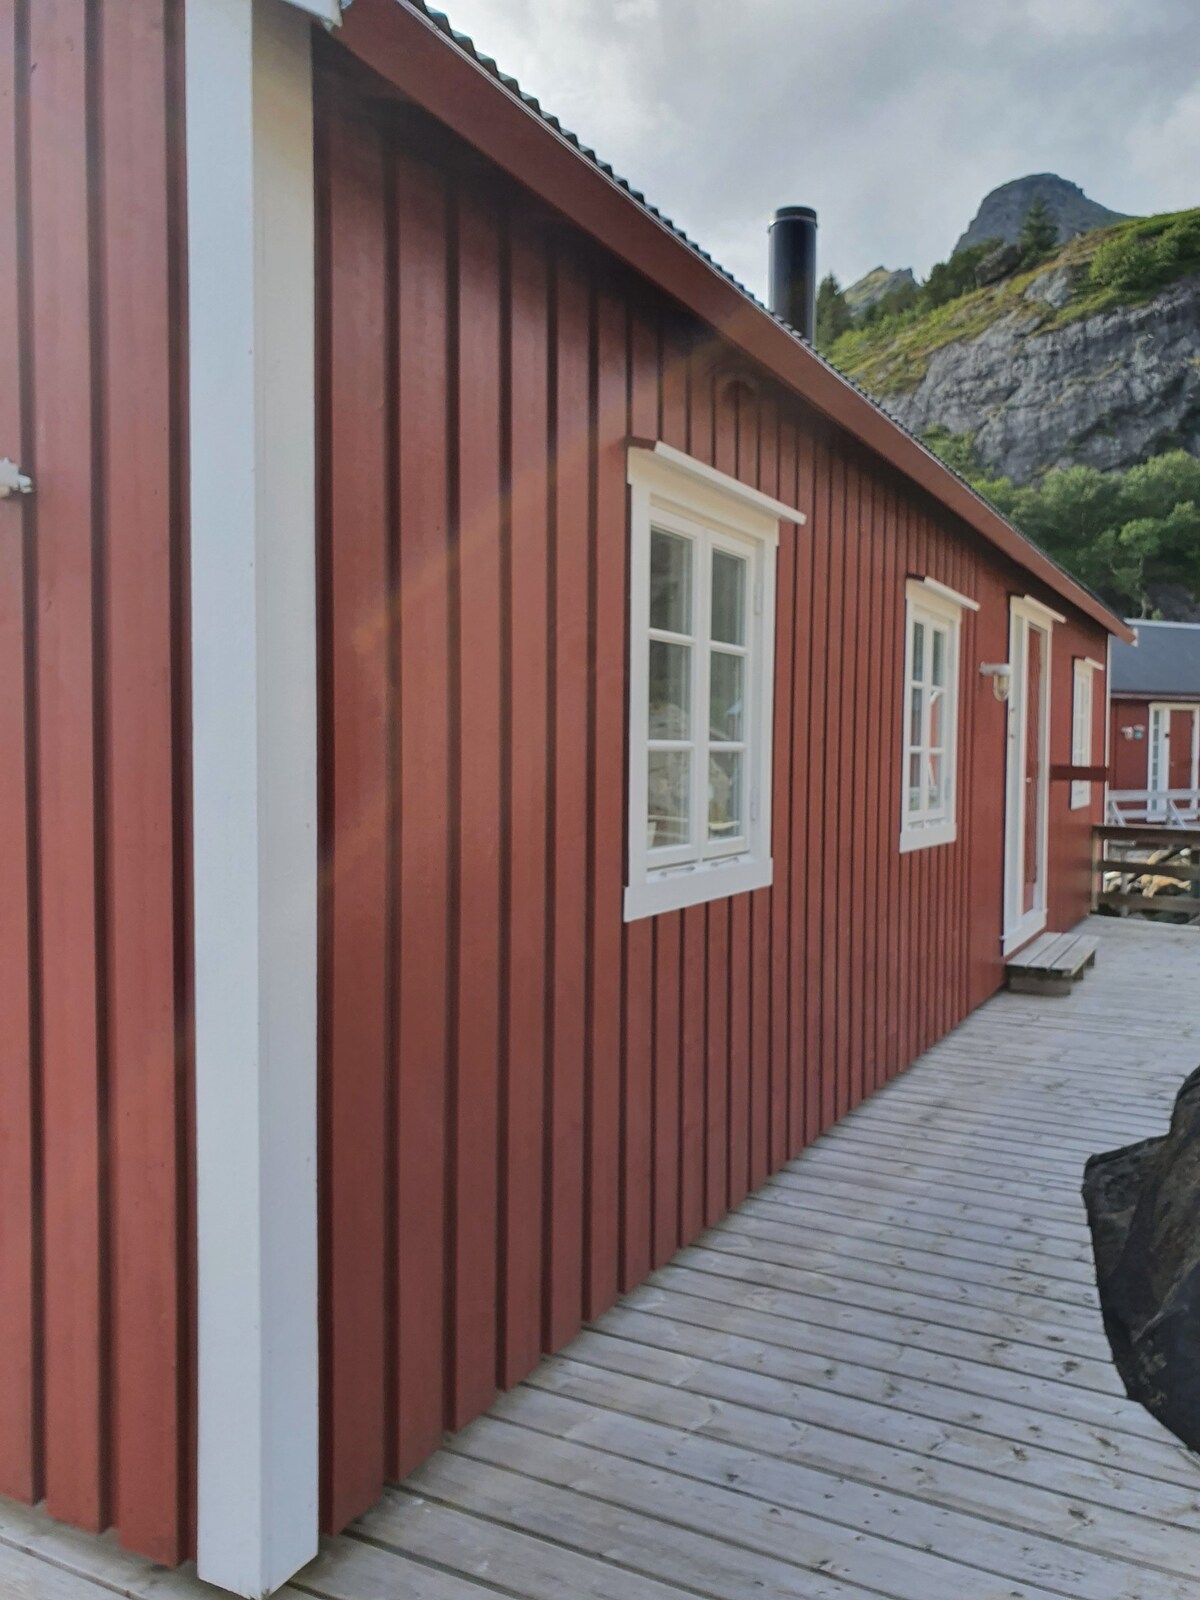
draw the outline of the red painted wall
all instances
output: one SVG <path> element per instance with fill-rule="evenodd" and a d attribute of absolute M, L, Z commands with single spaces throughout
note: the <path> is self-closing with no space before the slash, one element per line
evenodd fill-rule
<path fill-rule="evenodd" d="M 153 0 L 94 6 L 0 0 L 0 449 L 36 481 L 32 498 L 0 502 L 0 1266 L 0 1494 L 45 1503 L 52 1515 L 94 1530 L 115 1524 L 122 1543 L 171 1563 L 191 1546 L 192 1455 L 187 972 L 183 438 L 181 343 L 178 8 Z"/>
<path fill-rule="evenodd" d="M 1150 707 L 1147 701 L 1114 699 L 1111 706 L 1110 718 L 1111 732 L 1111 786 L 1118 790 L 1143 790 L 1147 789 L 1150 740 Z M 1125 737 L 1124 729 L 1135 729 L 1141 727 L 1141 737 Z"/>
<path fill-rule="evenodd" d="M 399 107 L 370 113 L 334 80 L 331 48 L 319 94 L 323 847 L 321 1096 L 323 1522 L 340 1527 L 535 1363 L 983 1001 L 999 985 L 1005 716 L 977 665 L 1008 658 L 1008 595 L 1032 587 L 949 515 L 738 359 L 720 338 L 603 257 L 477 157 Z M 623 924 L 627 520 L 624 442 L 654 435 L 805 510 L 805 529 L 784 528 L 778 563 L 773 888 L 632 924 Z M 963 625 L 959 839 L 950 847 L 898 854 L 904 579 L 927 573 L 982 601 Z M 1065 784 L 1051 798 L 1052 926 L 1072 926 L 1090 907 L 1090 824 L 1101 811 L 1069 813 Z M 1055 630 L 1051 760 L 1070 760 L 1071 655 L 1103 656 L 1104 634 L 1081 620 Z"/>
<path fill-rule="evenodd" d="M 574 1331 L 964 1016 L 998 985 L 1005 715 L 976 666 L 1007 656 L 1007 597 L 1030 586 L 957 522 L 642 282 L 608 262 L 496 173 L 396 106 L 367 112 L 324 80 L 318 122 L 322 734 L 321 1153 L 323 1500 L 326 1525 L 339 1526 Z M 73 8 L 0 0 L 0 315 L 19 334 L 0 373 L 0 447 L 35 477 L 37 495 L 0 508 L 0 1217 L 0 1490 L 171 1563 L 192 1548 L 195 1494 L 184 393 L 179 12 L 163 0 Z M 778 574 L 773 888 L 627 926 L 620 917 L 625 856 L 626 438 L 654 435 L 807 511 L 805 529 L 784 529 Z M 928 573 L 982 601 L 964 625 L 959 841 L 902 857 L 896 851 L 904 577 Z M 1088 909 L 1089 814 L 1067 812 L 1065 786 L 1051 798 L 1052 924 L 1067 927 Z M 1053 760 L 1069 758 L 1070 656 L 1101 653 L 1098 630 L 1076 621 L 1055 632 Z"/>

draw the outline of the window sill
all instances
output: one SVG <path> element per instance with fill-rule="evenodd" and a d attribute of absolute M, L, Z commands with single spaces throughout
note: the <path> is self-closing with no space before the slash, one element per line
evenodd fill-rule
<path fill-rule="evenodd" d="M 720 899 L 770 886 L 773 874 L 772 860 L 767 859 L 705 865 L 690 871 L 669 871 L 662 876 L 626 887 L 624 902 L 624 920 L 628 922 Z"/>
<path fill-rule="evenodd" d="M 902 830 L 899 842 L 899 853 L 904 854 L 923 849 L 954 843 L 957 836 L 956 822 L 949 822 L 911 830 Z"/>

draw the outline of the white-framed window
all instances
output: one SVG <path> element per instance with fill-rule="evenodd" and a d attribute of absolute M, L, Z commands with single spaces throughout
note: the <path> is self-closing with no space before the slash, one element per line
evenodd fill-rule
<path fill-rule="evenodd" d="M 803 522 L 801 514 L 660 443 L 630 447 L 628 469 L 631 498 L 629 777 L 629 858 L 624 917 L 630 920 L 765 886 L 771 882 L 770 826 L 776 552 L 779 520 Z"/>
<path fill-rule="evenodd" d="M 957 763 L 961 623 L 964 609 L 978 609 L 977 602 L 927 578 L 909 580 L 906 586 L 906 616 L 903 721 L 903 768 L 899 848 L 903 852 L 953 842 L 956 837 Z"/>
<path fill-rule="evenodd" d="M 1093 673 L 1104 670 L 1100 663 L 1089 658 L 1076 658 L 1073 663 L 1072 748 L 1071 765 L 1086 767 L 1092 765 L 1093 750 L 1094 700 Z M 1091 782 L 1086 780 L 1071 780 L 1070 807 L 1076 809 L 1087 807 L 1091 800 Z"/>

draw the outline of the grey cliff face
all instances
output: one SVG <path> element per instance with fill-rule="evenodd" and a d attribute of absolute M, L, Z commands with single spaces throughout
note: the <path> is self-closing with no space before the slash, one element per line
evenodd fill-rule
<path fill-rule="evenodd" d="M 1024 484 L 1046 468 L 1085 464 L 1104 470 L 1125 469 L 1165 450 L 1179 447 L 1200 456 L 1200 274 L 1170 285 L 1146 304 L 1117 308 L 1038 333 L 1039 309 L 1064 305 L 1072 288 L 1065 268 L 1044 272 L 1026 291 L 1030 314 L 1011 312 L 973 339 L 948 345 L 932 354 L 924 379 L 913 391 L 885 397 L 885 408 L 918 435 L 937 425 L 956 433 L 973 433 L 978 460 L 991 472 Z"/>
<path fill-rule="evenodd" d="M 955 246 L 955 251 L 993 239 L 1013 244 L 1018 240 L 1026 214 L 1036 196 L 1043 200 L 1058 226 L 1058 241 L 1062 243 L 1074 236 L 1124 219 L 1124 214 L 1115 212 L 1088 198 L 1079 186 L 1054 174 L 1046 173 L 1027 176 L 1002 185 L 985 197 L 975 218 Z"/>
<path fill-rule="evenodd" d="M 844 289 L 844 295 L 847 303 L 856 315 L 894 291 L 906 287 L 916 288 L 916 281 L 912 268 L 890 269 L 880 266 Z"/>

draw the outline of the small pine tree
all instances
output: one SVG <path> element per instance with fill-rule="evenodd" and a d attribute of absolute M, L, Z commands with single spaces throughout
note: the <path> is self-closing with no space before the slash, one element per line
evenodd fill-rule
<path fill-rule="evenodd" d="M 1019 239 L 1024 265 L 1033 265 L 1053 250 L 1058 241 L 1058 226 L 1041 195 L 1035 195 L 1024 217 Z"/>
<path fill-rule="evenodd" d="M 853 316 L 836 276 L 829 274 L 821 282 L 818 288 L 816 307 L 815 343 L 818 350 L 825 351 L 845 332 L 852 326 Z"/>

